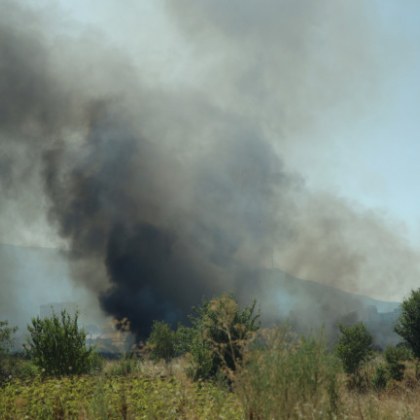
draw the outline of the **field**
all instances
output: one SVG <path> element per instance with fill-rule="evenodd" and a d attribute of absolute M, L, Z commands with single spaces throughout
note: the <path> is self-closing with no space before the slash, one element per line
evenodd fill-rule
<path fill-rule="evenodd" d="M 100 371 L 87 375 L 56 378 L 42 378 L 39 374 L 24 378 L 10 378 L 0 391 L 0 419 L 7 419 L 307 419 L 420 419 L 420 403 L 418 399 L 420 388 L 414 378 L 414 368 L 409 362 L 404 380 L 400 382 L 390 381 L 384 390 L 378 391 L 370 387 L 362 392 L 348 389 L 345 376 L 330 354 L 323 352 L 322 347 L 314 341 L 295 349 L 255 352 L 248 360 L 247 367 L 238 372 L 233 382 L 229 386 L 221 381 L 194 381 L 188 377 L 189 361 L 185 358 L 176 359 L 169 363 L 132 359 L 106 362 Z M 372 376 L 377 361 L 373 360 L 365 369 L 366 377 Z"/>
<path fill-rule="evenodd" d="M 155 322 L 146 344 L 135 348 L 118 360 L 106 359 L 84 344 L 84 331 L 77 331 L 77 316 L 73 319 L 64 312 L 59 319 L 55 314 L 51 319 L 35 320 L 33 325 L 43 324 L 44 330 L 29 329 L 39 352 L 27 347 L 25 357 L 3 352 L 0 365 L 0 419 L 247 419 L 251 420 L 280 419 L 373 419 L 420 419 L 420 362 L 404 343 L 381 350 L 373 346 L 373 338 L 362 323 L 340 327 L 340 334 L 335 343 L 329 342 L 322 331 L 302 336 L 285 324 L 262 329 L 257 323 L 258 315 L 254 314 L 255 304 L 241 310 L 232 297 L 222 296 L 202 305 L 189 328 L 180 324 L 175 331 L 165 322 Z M 9 337 L 12 331 L 3 323 L 3 337 Z"/>
<path fill-rule="evenodd" d="M 210 383 L 185 381 L 175 376 L 168 377 L 150 376 L 138 373 L 128 374 L 94 375 L 48 379 L 23 380 L 11 380 L 0 392 L 0 419 L 167 419 L 176 419 L 183 418 L 192 419 L 221 418 L 238 419 L 243 418 L 241 406 L 234 394 L 225 391 Z"/>

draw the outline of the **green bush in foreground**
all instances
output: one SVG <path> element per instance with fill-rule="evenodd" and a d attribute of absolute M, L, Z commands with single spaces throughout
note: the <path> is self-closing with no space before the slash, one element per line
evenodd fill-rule
<path fill-rule="evenodd" d="M 339 361 L 333 354 L 329 354 L 322 339 L 308 338 L 298 338 L 285 329 L 277 329 L 264 331 L 265 335 L 260 340 L 259 346 L 247 353 L 243 366 L 239 371 L 234 382 L 234 389 L 240 398 L 245 410 L 246 418 L 265 419 L 279 418 L 283 419 L 304 418 L 318 419 L 339 418 L 340 408 L 340 392 L 338 379 L 340 371 Z"/>
<path fill-rule="evenodd" d="M 196 310 L 196 315 L 192 320 L 194 333 L 191 339 L 190 352 L 194 361 L 193 373 L 194 379 L 206 379 L 222 374 L 226 376 L 231 376 L 241 364 L 246 348 L 254 336 L 259 327 L 258 316 L 255 312 L 255 303 L 241 310 L 236 302 L 231 296 L 224 295 L 205 303 Z"/>
<path fill-rule="evenodd" d="M 351 326 L 340 325 L 339 328 L 341 334 L 338 340 L 336 350 L 337 354 L 341 361 L 345 372 L 350 375 L 354 375 L 358 373 L 361 365 L 371 357 L 373 351 L 372 347 L 373 339 L 363 323 L 358 323 Z"/>
<path fill-rule="evenodd" d="M 156 360 L 163 359 L 167 362 L 176 356 L 176 334 L 170 327 L 166 322 L 160 321 L 154 321 L 152 327 L 150 335 L 147 344 L 148 349 L 152 358 Z"/>
<path fill-rule="evenodd" d="M 387 367 L 382 364 L 381 364 L 376 367 L 372 380 L 372 382 L 373 388 L 377 391 L 381 391 L 386 388 L 388 381 L 389 377 L 389 373 Z"/>
<path fill-rule="evenodd" d="M 406 357 L 406 349 L 399 347 L 390 346 L 385 349 L 384 356 L 386 361 L 386 365 L 389 376 L 393 379 L 398 381 L 402 380 L 404 376 L 405 366 L 403 362 Z"/>
<path fill-rule="evenodd" d="M 41 370 L 46 375 L 65 375 L 80 374 L 89 372 L 94 365 L 95 361 L 95 355 L 93 349 L 86 346 L 86 333 L 78 327 L 78 314 L 72 317 L 68 312 L 62 311 L 60 316 L 54 313 L 51 317 L 42 319 L 38 317 L 32 319 L 32 324 L 27 326 L 30 334 L 29 342 L 24 346 L 28 355 Z"/>

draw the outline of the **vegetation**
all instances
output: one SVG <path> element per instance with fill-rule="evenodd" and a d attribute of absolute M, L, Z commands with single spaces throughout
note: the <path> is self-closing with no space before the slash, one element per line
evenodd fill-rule
<path fill-rule="evenodd" d="M 190 327 L 180 325 L 175 331 L 163 322 L 155 322 L 144 352 L 117 360 L 105 361 L 99 371 L 89 372 L 93 351 L 85 347 L 85 334 L 77 326 L 77 317 L 72 317 L 65 313 L 42 320 L 34 319 L 29 327 L 31 350 L 36 349 L 35 343 L 43 343 L 43 363 L 39 362 L 38 353 L 29 350 L 27 354 L 31 359 L 8 355 L 9 359 L 14 360 L 14 370 L 0 386 L 0 418 L 9 419 L 33 418 L 48 419 L 148 419 L 152 418 L 185 419 L 217 418 L 234 419 L 336 419 L 340 418 L 387 419 L 409 419 L 420 418 L 420 382 L 415 379 L 416 362 L 412 360 L 405 346 L 389 347 L 382 353 L 372 351 L 372 338 L 363 323 L 340 328 L 340 335 L 335 351 L 331 351 L 325 343 L 322 335 L 302 337 L 281 326 L 260 330 L 254 303 L 242 310 L 232 296 L 222 296 L 205 303 L 195 310 Z M 13 332 L 5 322 L 0 325 L 5 332 L 2 342 L 3 354 L 7 354 Z M 74 359 L 72 366 L 83 366 L 72 370 L 64 368 Z M 61 357 L 53 357 L 53 351 L 62 352 Z M 64 343 L 75 345 L 70 350 L 65 348 Z"/>
<path fill-rule="evenodd" d="M 389 377 L 395 380 L 399 381 L 403 380 L 405 368 L 404 360 L 407 360 L 407 355 L 405 349 L 402 347 L 398 347 L 390 346 L 385 349 L 384 355 L 386 363 L 386 366 Z"/>
<path fill-rule="evenodd" d="M 168 324 L 162 321 L 155 321 L 152 326 L 152 328 L 147 344 L 147 349 L 150 353 L 151 357 L 156 360 L 162 359 L 168 362 L 170 360 L 174 358 L 176 354 L 176 333 L 172 330 Z"/>
<path fill-rule="evenodd" d="M 373 351 L 372 347 L 373 339 L 363 323 L 358 323 L 350 326 L 339 325 L 339 328 L 341 335 L 340 335 L 336 349 L 337 354 L 342 363 L 345 373 L 349 375 L 349 385 L 352 387 L 356 387 L 360 388 L 364 386 L 363 379 L 359 372 L 362 366 L 372 355 Z"/>
<path fill-rule="evenodd" d="M 247 418 L 259 418 L 264 419 L 277 418 L 281 412 L 282 418 L 311 418 L 315 419 L 334 418 L 340 413 L 339 381 L 340 367 L 338 361 L 333 355 L 329 354 L 322 339 L 296 337 L 283 327 L 270 330 L 266 330 L 260 338 L 260 344 L 246 355 L 246 362 L 235 380 L 235 389 L 244 407 Z"/>
<path fill-rule="evenodd" d="M 193 331 L 189 350 L 193 360 L 193 368 L 192 372 L 195 379 L 207 379 L 222 374 L 230 379 L 242 362 L 245 350 L 254 337 L 259 327 L 258 319 L 259 315 L 255 313 L 255 302 L 242 310 L 234 299 L 226 294 L 205 303 L 197 309 L 195 315 L 192 319 Z"/>
<path fill-rule="evenodd" d="M 41 370 L 46 375 L 68 375 L 88 373 L 93 366 L 95 361 L 95 356 L 92 348 L 88 348 L 86 344 L 86 333 L 78 327 L 78 313 L 73 316 L 63 310 L 60 316 L 54 313 L 51 317 L 42 319 L 38 317 L 32 319 L 32 324 L 27 326 L 30 336 L 28 343 L 25 347 L 28 355 Z"/>
<path fill-rule="evenodd" d="M 375 372 L 372 379 L 372 384 L 375 390 L 377 391 L 381 391 L 385 389 L 388 383 L 389 377 L 389 371 L 388 371 L 386 366 L 382 363 L 376 367 Z"/>
<path fill-rule="evenodd" d="M 6 419 L 116 419 L 199 419 L 218 418 L 239 419 L 243 418 L 240 404 L 236 397 L 210 383 L 185 383 L 176 378 L 167 379 L 133 376 L 107 376 L 99 378 L 94 376 L 51 378 L 46 380 L 24 381 L 15 381 L 7 384 L 0 394 L 0 419 Z"/>
<path fill-rule="evenodd" d="M 417 361 L 416 376 L 419 379 L 420 373 L 418 368 L 420 357 L 420 289 L 413 290 L 408 298 L 404 300 L 401 306 L 401 314 L 395 327 L 395 332 L 401 336 L 412 352 Z"/>
<path fill-rule="evenodd" d="M 17 329 L 16 327 L 10 327 L 7 321 L 0 321 L 0 384 L 10 375 L 11 371 L 10 360 L 9 353 L 13 343 L 13 335 Z"/>

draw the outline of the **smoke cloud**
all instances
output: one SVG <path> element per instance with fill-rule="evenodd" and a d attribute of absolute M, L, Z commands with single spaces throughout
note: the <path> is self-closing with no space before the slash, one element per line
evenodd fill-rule
<path fill-rule="evenodd" d="M 26 220 L 45 211 L 48 221 L 69 248 L 73 279 L 93 292 L 105 312 L 117 318 L 129 318 L 134 333 L 145 336 L 155 318 L 173 323 L 182 319 L 204 298 L 223 292 L 233 292 L 246 302 L 259 297 L 262 309 L 276 282 L 264 282 L 261 270 L 274 266 L 298 276 L 357 292 L 391 296 L 400 293 L 400 276 L 410 285 L 419 274 L 419 256 L 384 218 L 330 194 L 313 192 L 305 186 L 305 180 L 287 165 L 287 154 L 295 140 L 308 145 L 317 115 L 351 93 L 353 99 L 342 109 L 356 109 L 366 101 L 366 92 L 376 89 L 369 82 L 377 67 L 370 41 L 373 37 L 363 7 L 333 2 L 235 2 L 181 0 L 167 3 L 167 10 L 194 46 L 197 60 L 212 57 L 207 68 L 196 77 L 202 88 L 151 88 L 132 61 L 89 33 L 51 37 L 46 31 L 45 17 L 3 0 L 0 21 L 0 188 L 5 201 L 0 204 L 1 215 L 10 214 L 10 205 Z M 3 233 L 11 227 L 1 224 Z"/>

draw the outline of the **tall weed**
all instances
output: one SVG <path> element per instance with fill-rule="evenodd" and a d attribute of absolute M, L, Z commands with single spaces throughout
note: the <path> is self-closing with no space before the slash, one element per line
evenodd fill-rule
<path fill-rule="evenodd" d="M 266 331 L 266 336 L 261 338 L 259 347 L 249 352 L 245 361 L 244 367 L 238 374 L 235 381 L 235 389 L 241 400 L 248 418 L 264 419 L 269 418 L 279 419 L 308 418 L 318 419 L 335 418 L 340 411 L 339 372 L 339 364 L 336 358 L 328 352 L 322 339 L 295 337 L 285 329 L 278 328 L 271 331 Z"/>

